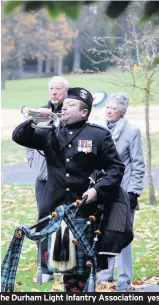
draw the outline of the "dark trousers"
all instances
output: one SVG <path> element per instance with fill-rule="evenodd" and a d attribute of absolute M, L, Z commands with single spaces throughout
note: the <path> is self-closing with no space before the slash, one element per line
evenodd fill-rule
<path fill-rule="evenodd" d="M 38 211 L 41 203 L 41 202 L 44 192 L 46 185 L 46 180 L 42 180 L 36 179 L 35 189 L 35 193 L 37 204 L 37 205 Z"/>
<path fill-rule="evenodd" d="M 36 181 L 35 188 L 35 192 L 37 204 L 38 214 L 39 212 L 40 206 L 41 204 L 45 204 L 43 197 L 44 192 L 46 184 L 46 180 L 41 180 L 37 179 Z M 41 261 L 42 273 L 45 274 L 53 274 L 51 273 L 50 273 L 47 267 L 48 249 L 48 238 L 45 238 L 45 240 L 41 242 Z M 45 217 L 47 215 L 42 216 L 41 214 L 41 218 Z"/>

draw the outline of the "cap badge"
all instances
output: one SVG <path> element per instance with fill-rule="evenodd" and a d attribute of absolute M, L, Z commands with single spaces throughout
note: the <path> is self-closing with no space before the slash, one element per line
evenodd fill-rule
<path fill-rule="evenodd" d="M 81 89 L 80 92 L 80 97 L 85 100 L 87 99 L 87 91 L 83 89 Z"/>

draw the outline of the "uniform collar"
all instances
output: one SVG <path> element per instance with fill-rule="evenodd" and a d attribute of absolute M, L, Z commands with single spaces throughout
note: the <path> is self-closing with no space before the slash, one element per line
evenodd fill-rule
<path fill-rule="evenodd" d="M 69 130 L 77 130 L 83 127 L 86 123 L 86 121 L 82 121 L 84 120 L 80 121 L 70 125 L 65 125 L 65 128 Z"/>

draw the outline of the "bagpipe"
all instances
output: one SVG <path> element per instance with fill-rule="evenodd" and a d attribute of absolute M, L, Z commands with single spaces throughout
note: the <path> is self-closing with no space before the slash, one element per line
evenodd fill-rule
<path fill-rule="evenodd" d="M 79 242 L 84 250 L 88 258 L 86 266 L 90 268 L 90 274 L 86 286 L 85 291 L 91 292 L 95 291 L 96 281 L 96 276 L 97 260 L 95 247 L 98 240 L 98 238 L 101 233 L 100 229 L 103 218 L 102 208 L 99 204 L 96 211 L 96 215 L 90 215 L 84 226 L 77 225 L 76 218 L 77 214 L 80 208 L 86 202 L 87 196 L 81 200 L 77 200 L 71 204 L 58 206 L 52 214 L 45 217 L 30 227 L 25 225 L 17 227 L 7 253 L 4 259 L 2 264 L 1 279 L 1 291 L 5 292 L 9 291 L 13 293 L 14 289 L 16 273 L 20 257 L 22 247 L 25 236 L 31 240 L 36 241 L 38 245 L 37 273 L 37 284 L 42 285 L 41 255 L 41 242 L 47 237 L 52 235 L 59 230 L 61 225 L 62 221 L 64 221 L 73 235 L 72 243 L 76 246 Z M 92 246 L 88 239 L 86 234 L 87 228 L 96 222 L 97 214 L 99 217 L 99 222 L 94 232 L 94 236 Z M 46 226 L 38 232 L 34 229 L 37 228 L 47 221 L 48 222 Z M 55 268 L 53 268 L 55 272 L 59 271 Z M 53 254 L 49 252 L 49 256 Z M 61 269 L 59 272 L 61 273 Z"/>
<path fill-rule="evenodd" d="M 120 186 L 118 189 L 118 195 L 115 200 L 113 200 L 104 204 L 97 204 L 95 215 L 90 215 L 84 223 L 77 222 L 78 212 L 81 206 L 85 204 L 87 197 L 69 204 L 60 205 L 49 215 L 40 220 L 32 226 L 21 225 L 16 229 L 8 250 L 2 264 L 1 275 L 1 292 L 14 291 L 15 279 L 23 242 L 25 236 L 31 240 L 36 241 L 38 245 L 37 268 L 37 284 L 42 285 L 41 254 L 41 243 L 47 236 L 50 241 L 54 234 L 59 231 L 61 225 L 64 221 L 71 233 L 70 236 L 69 244 L 72 243 L 75 247 L 79 243 L 87 256 L 86 268 L 89 268 L 89 275 L 84 290 L 88 292 L 94 292 L 96 285 L 96 271 L 105 268 L 101 266 L 102 258 L 105 263 L 108 256 L 115 256 L 120 254 L 121 250 L 127 246 L 133 239 L 133 229 L 130 218 L 130 203 L 128 194 Z M 64 258 L 64 269 L 57 270 L 56 260 L 52 261 L 53 254 L 51 248 L 51 243 L 48 242 L 48 268 L 55 273 L 60 273 L 65 272 L 65 266 L 68 272 L 65 262 L 68 260 Z M 87 230 L 91 230 L 93 235 L 91 242 L 88 237 Z M 92 187 L 95 183 L 94 176 L 90 178 L 90 187 Z M 72 272 L 76 265 L 73 262 L 72 267 L 68 265 Z M 100 175 L 97 173 L 92 174 L 101 178 L 103 173 L 101 171 Z M 46 225 L 39 231 L 34 229 L 42 226 L 42 225 Z M 98 265 L 100 263 L 100 267 L 98 270 Z"/>

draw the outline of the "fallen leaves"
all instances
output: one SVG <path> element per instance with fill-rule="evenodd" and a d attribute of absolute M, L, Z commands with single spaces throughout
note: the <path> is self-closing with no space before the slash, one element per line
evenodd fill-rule
<path fill-rule="evenodd" d="M 144 277 L 139 280 L 134 280 L 131 285 L 130 289 L 133 290 L 139 289 L 149 285 L 159 285 L 159 277 L 146 278 Z M 111 283 L 107 282 L 103 282 L 102 284 L 97 286 L 96 289 L 97 292 L 115 292 L 116 290 L 115 291 L 116 282 Z"/>
<path fill-rule="evenodd" d="M 39 290 L 35 288 L 31 288 L 31 292 L 39 292 Z"/>
<path fill-rule="evenodd" d="M 15 203 L 17 201 L 14 199 L 4 199 L 3 201 L 2 199 L 2 204 L 5 203 Z"/>
<path fill-rule="evenodd" d="M 144 228 L 140 228 L 135 231 L 137 232 L 144 232 L 146 230 Z"/>
<path fill-rule="evenodd" d="M 144 258 L 140 258 L 136 261 L 144 263 L 149 263 L 153 261 L 153 259 L 151 258 L 146 258 L 148 257 Z"/>
<path fill-rule="evenodd" d="M 33 270 L 31 269 L 35 266 L 35 262 L 33 263 L 28 263 L 30 264 L 26 266 L 28 267 L 21 267 L 19 264 L 18 271 L 22 272 L 20 271 L 28 271 Z"/>
<path fill-rule="evenodd" d="M 22 282 L 18 282 L 20 281 L 16 282 L 15 286 L 16 285 L 17 286 L 21 286 L 22 284 Z"/>
<path fill-rule="evenodd" d="M 132 285 L 140 285 L 144 284 L 144 281 L 142 280 L 134 280 L 132 283 Z"/>
<path fill-rule="evenodd" d="M 51 292 L 58 292 L 56 293 L 64 291 L 64 289 L 63 285 L 55 284 L 53 287 L 52 285 Z"/>
<path fill-rule="evenodd" d="M 111 292 L 115 291 L 115 283 L 105 282 L 104 281 L 101 285 L 97 285 L 96 290 L 98 292 Z"/>
<path fill-rule="evenodd" d="M 60 292 L 64 291 L 63 278 L 63 274 L 62 276 L 59 274 L 55 274 L 55 279 L 53 280 L 53 284 L 51 288 L 51 291 L 54 292 Z"/>
<path fill-rule="evenodd" d="M 140 279 L 142 280 L 134 280 L 132 283 L 132 288 L 138 289 L 139 288 L 149 285 L 159 285 L 159 277 L 153 277 L 147 278 L 143 277 L 143 278 Z"/>
<path fill-rule="evenodd" d="M 6 226 L 10 225 L 8 226 L 14 226 L 19 224 L 14 223 L 16 222 L 10 219 L 7 220 L 3 220 L 2 223 L 2 225 Z"/>
<path fill-rule="evenodd" d="M 143 204 L 141 210 L 135 213 L 135 236 L 132 247 L 133 248 L 134 280 L 130 289 L 136 289 L 145 285 L 152 284 L 159 284 L 159 226 L 159 205 L 153 206 L 147 206 Z M 16 184 L 12 185 L 2 185 L 2 237 L 1 239 L 2 259 L 6 253 L 16 227 L 23 224 L 31 225 L 35 223 L 37 218 L 37 210 L 35 198 L 34 187 L 33 185 L 18 185 Z M 37 255 L 37 244 L 25 238 L 20 260 L 16 279 L 18 283 L 23 283 L 20 285 L 16 284 L 16 291 L 36 291 L 43 291 L 59 292 L 63 291 L 63 284 L 61 276 L 57 274 L 55 280 L 43 285 L 37 287 L 32 278 L 35 277 L 37 265 L 36 263 Z M 115 291 L 115 282 L 111 283 L 105 282 L 103 285 L 97 286 L 97 291 L 101 291 L 110 292 Z"/>

